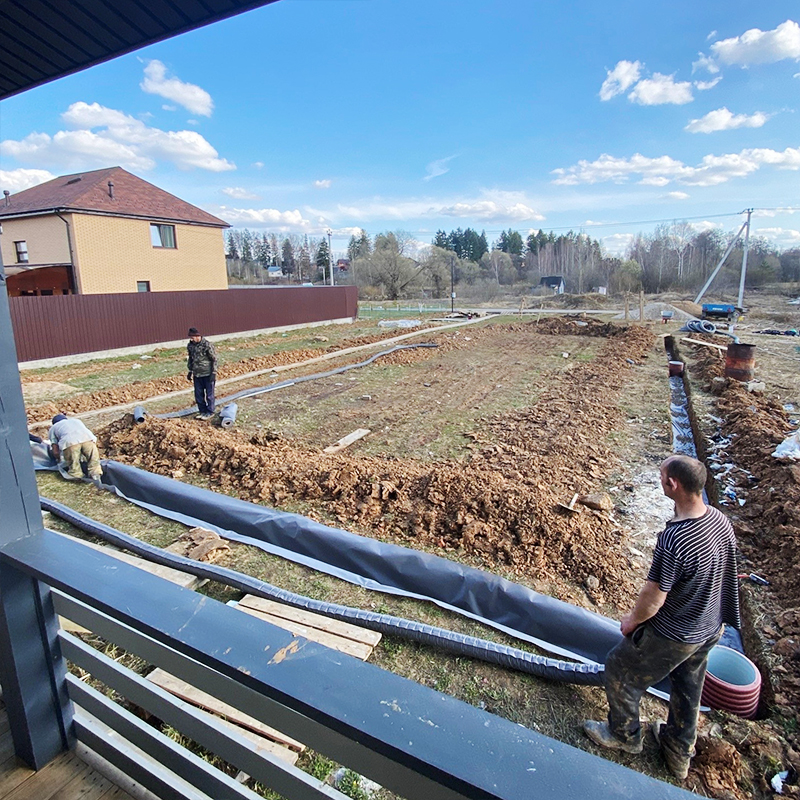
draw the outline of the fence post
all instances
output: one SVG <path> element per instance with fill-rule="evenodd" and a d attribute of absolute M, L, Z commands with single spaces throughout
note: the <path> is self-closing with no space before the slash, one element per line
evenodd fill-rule
<path fill-rule="evenodd" d="M 39 769 L 72 744 L 71 706 L 66 693 L 65 668 L 56 639 L 58 624 L 48 588 L 0 560 L 0 682 L 7 711 L 16 755 L 33 769 Z M 10 316 L 5 274 L 0 256 L 0 407 L 0 555 L 5 545 L 20 538 L 40 535 L 43 529 L 35 477 L 27 432 L 27 425 Z"/>

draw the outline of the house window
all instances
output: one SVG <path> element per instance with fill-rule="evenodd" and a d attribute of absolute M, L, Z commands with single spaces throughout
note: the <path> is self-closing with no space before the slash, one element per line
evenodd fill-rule
<path fill-rule="evenodd" d="M 16 253 L 16 257 L 17 263 L 28 263 L 29 259 L 28 253 L 27 242 L 25 241 L 17 241 L 14 242 Z"/>
<path fill-rule="evenodd" d="M 150 292 L 151 290 L 150 281 L 137 281 L 137 292 Z"/>
<path fill-rule="evenodd" d="M 150 227 L 151 242 L 153 247 L 164 248 L 176 248 L 175 225 L 151 224 Z"/>

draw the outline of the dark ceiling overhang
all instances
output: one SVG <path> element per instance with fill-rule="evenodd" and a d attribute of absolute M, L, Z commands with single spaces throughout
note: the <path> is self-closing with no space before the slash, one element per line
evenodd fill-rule
<path fill-rule="evenodd" d="M 0 0 L 0 100 L 145 46 L 267 4 L 277 0 Z"/>

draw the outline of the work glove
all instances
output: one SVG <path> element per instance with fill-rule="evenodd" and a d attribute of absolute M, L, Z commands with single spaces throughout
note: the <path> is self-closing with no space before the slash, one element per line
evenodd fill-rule
<path fill-rule="evenodd" d="M 188 372 L 187 373 L 187 381 L 192 381 L 193 377 L 193 375 L 191 371 L 190 371 Z"/>

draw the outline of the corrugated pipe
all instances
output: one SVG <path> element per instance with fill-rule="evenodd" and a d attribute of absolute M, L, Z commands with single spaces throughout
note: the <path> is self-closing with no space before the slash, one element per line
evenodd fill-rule
<path fill-rule="evenodd" d="M 299 383 L 329 377 L 369 365 L 379 358 L 400 350 L 423 348 L 435 348 L 439 346 L 435 343 L 419 343 L 408 345 L 397 345 L 387 350 L 379 352 L 364 361 L 347 365 L 324 372 L 291 379 L 267 386 L 248 389 L 240 391 L 226 397 L 218 398 L 216 402 L 221 405 L 236 400 L 247 397 L 251 397 L 289 387 Z M 162 414 L 154 415 L 158 418 L 166 419 L 173 418 L 178 418 L 195 414 L 197 410 L 197 406 L 192 406 L 185 409 Z"/>
<path fill-rule="evenodd" d="M 460 656 L 468 656 L 549 680 L 582 685 L 601 685 L 605 682 L 603 665 L 569 662 L 540 656 L 515 648 L 451 631 L 396 617 L 316 600 L 281 589 L 247 575 L 222 567 L 204 563 L 162 550 L 83 515 L 58 502 L 40 496 L 41 507 L 84 531 L 154 562 L 227 585 L 238 590 L 391 635 L 421 642 Z"/>

